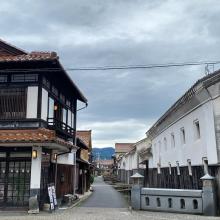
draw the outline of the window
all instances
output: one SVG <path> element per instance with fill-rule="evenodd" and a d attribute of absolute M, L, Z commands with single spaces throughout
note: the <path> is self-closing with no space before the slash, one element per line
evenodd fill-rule
<path fill-rule="evenodd" d="M 195 198 L 193 201 L 193 207 L 194 209 L 198 209 L 198 202 Z"/>
<path fill-rule="evenodd" d="M 27 98 L 27 92 L 26 88 L 6 88 L 4 89 L 0 89 L 0 119 L 17 119 L 26 118 L 26 114 Z"/>
<path fill-rule="evenodd" d="M 180 175 L 180 168 L 178 160 L 176 163 L 177 165 L 177 175 Z"/>
<path fill-rule="evenodd" d="M 204 174 L 208 174 L 208 159 L 207 158 L 203 158 Z"/>
<path fill-rule="evenodd" d="M 161 203 L 160 198 L 158 198 L 156 199 L 157 203 L 157 207 L 161 207 Z"/>
<path fill-rule="evenodd" d="M 38 74 L 12 74 L 11 81 L 14 82 L 37 82 L 38 80 Z"/>
<path fill-rule="evenodd" d="M 188 171 L 190 176 L 192 176 L 192 172 L 191 161 L 190 159 L 187 160 L 188 166 Z"/>
<path fill-rule="evenodd" d="M 172 208 L 172 199 L 170 198 L 168 198 L 168 208 Z"/>
<path fill-rule="evenodd" d="M 186 143 L 185 134 L 185 129 L 183 128 L 181 128 L 180 131 L 181 140 L 181 144 L 184 145 Z"/>
<path fill-rule="evenodd" d="M 54 101 L 50 96 L 49 99 L 49 103 L 48 114 L 48 118 L 54 118 Z"/>
<path fill-rule="evenodd" d="M 72 127 L 71 126 L 71 112 L 68 108 L 68 123 L 67 121 L 68 126 Z"/>
<path fill-rule="evenodd" d="M 198 120 L 197 120 L 195 121 L 194 122 L 194 127 L 195 139 L 200 139 L 200 125 Z"/>
<path fill-rule="evenodd" d="M 166 152 L 167 150 L 167 140 L 165 136 L 164 141 L 164 148 Z"/>
<path fill-rule="evenodd" d="M 7 75 L 0 75 L 0 83 L 8 82 L 7 81 Z"/>
<path fill-rule="evenodd" d="M 145 197 L 145 201 L 147 207 L 148 206 L 150 205 L 149 197 Z"/>
<path fill-rule="evenodd" d="M 180 199 L 180 207 L 181 209 L 185 209 L 185 200 L 184 199 Z"/>
<path fill-rule="evenodd" d="M 169 163 L 169 173 L 171 176 L 172 172 L 171 163 Z"/>
<path fill-rule="evenodd" d="M 67 121 L 67 111 L 64 107 L 63 109 L 62 113 L 63 111 L 63 115 L 62 119 L 63 123 L 65 123 L 66 125 Z"/>
<path fill-rule="evenodd" d="M 171 147 L 173 147 L 174 149 L 175 145 L 175 137 L 173 132 L 171 135 Z"/>

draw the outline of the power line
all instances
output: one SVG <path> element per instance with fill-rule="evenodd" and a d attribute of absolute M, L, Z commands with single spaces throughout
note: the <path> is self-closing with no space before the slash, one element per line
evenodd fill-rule
<path fill-rule="evenodd" d="M 13 69 L 13 71 L 14 72 L 36 72 L 45 71 L 52 72 L 65 70 L 66 71 L 99 71 L 118 70 L 123 70 L 128 69 L 132 70 L 139 69 L 144 69 L 163 68 L 179 67 L 186 66 L 192 66 L 207 65 L 205 66 L 211 65 L 220 64 L 220 61 L 198 61 L 196 62 L 192 62 L 172 63 L 154 64 L 134 65 L 112 66 L 104 66 L 84 67 L 75 67 L 77 68 L 69 67 L 64 69 L 60 68 L 33 68 L 27 69 L 29 68 L 19 69 Z M 11 72 L 12 70 L 12 69 L 0 69 L 0 73 L 2 71 L 7 72 Z"/>
<path fill-rule="evenodd" d="M 144 69 L 161 68 L 177 67 L 186 66 L 211 65 L 220 64 L 220 61 L 200 61 L 198 62 L 192 62 L 174 63 L 156 64 L 138 65 L 134 65 L 116 66 L 107 66 L 89 67 L 85 67 L 71 68 L 67 68 L 64 70 L 69 71 L 87 71 L 104 70 L 102 71 L 109 70 L 113 70 L 134 69 Z"/>

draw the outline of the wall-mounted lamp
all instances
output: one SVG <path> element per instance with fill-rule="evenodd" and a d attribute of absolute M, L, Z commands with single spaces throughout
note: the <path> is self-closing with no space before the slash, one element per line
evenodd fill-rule
<path fill-rule="evenodd" d="M 37 158 L 37 150 L 32 150 L 32 158 L 35 159 Z"/>
<path fill-rule="evenodd" d="M 57 160 L 57 153 L 54 153 L 53 156 L 53 160 Z"/>

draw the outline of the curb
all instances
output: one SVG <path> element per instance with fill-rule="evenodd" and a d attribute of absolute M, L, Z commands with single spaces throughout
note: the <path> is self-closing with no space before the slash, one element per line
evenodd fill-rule
<path fill-rule="evenodd" d="M 88 194 L 89 195 L 86 195 L 80 199 L 75 203 L 69 207 L 67 208 L 69 209 L 73 208 L 79 205 L 90 197 L 90 196 L 94 193 L 90 191 Z"/>

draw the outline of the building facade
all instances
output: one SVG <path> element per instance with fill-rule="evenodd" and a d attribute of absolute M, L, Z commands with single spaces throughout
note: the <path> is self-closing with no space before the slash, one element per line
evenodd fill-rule
<path fill-rule="evenodd" d="M 150 187 L 192 189 L 202 189 L 202 184 L 201 177 L 208 173 L 216 178 L 219 193 L 219 185 L 220 139 L 220 119 L 220 70 L 206 76 L 196 82 L 148 131 L 147 136 L 152 140 L 152 154 L 153 152 L 152 162 L 149 168 L 148 183 Z"/>
<path fill-rule="evenodd" d="M 48 202 L 47 188 L 49 183 L 53 183 L 57 187 L 66 187 L 64 191 L 59 188 L 57 188 L 58 196 L 62 197 L 66 193 L 73 193 L 73 183 L 74 177 L 73 166 L 75 162 L 76 138 L 77 100 L 86 103 L 88 102 L 81 92 L 67 74 L 60 63 L 59 58 L 55 52 L 33 52 L 29 53 L 13 46 L 3 41 L 0 41 L 0 166 L 0 207 L 24 207 L 28 208 L 30 197 L 35 209 Z M 60 176 L 58 174 L 59 164 L 65 166 L 69 171 Z"/>

